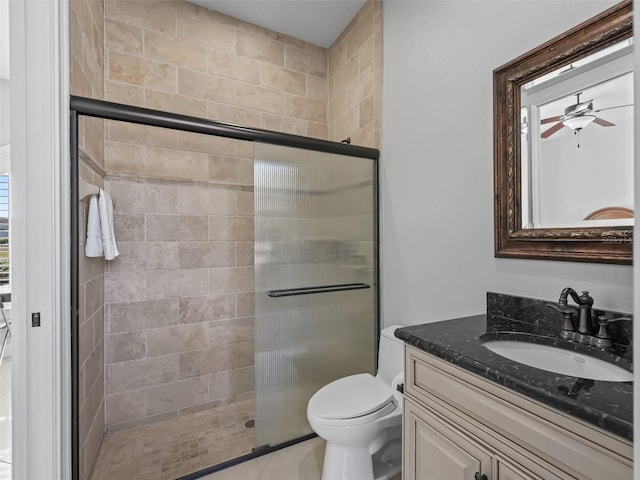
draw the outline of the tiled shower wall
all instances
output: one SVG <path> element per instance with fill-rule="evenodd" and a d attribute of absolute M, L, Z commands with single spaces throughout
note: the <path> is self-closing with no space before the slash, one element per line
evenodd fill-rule
<path fill-rule="evenodd" d="M 114 200 L 114 225 L 121 255 L 109 264 L 106 279 L 106 424 L 112 429 L 122 429 L 253 397 L 253 143 L 112 121 L 108 123 L 106 151 L 109 190 Z"/>
<path fill-rule="evenodd" d="M 106 423 L 113 428 L 125 428 L 253 396 L 253 143 L 109 122 L 105 155 L 111 193 L 116 202 L 116 230 L 123 254 L 110 264 L 106 279 L 107 310 L 106 357 L 107 380 Z M 327 137 L 327 50 L 184 2 L 149 3 L 108 0 L 106 4 L 105 43 L 107 64 L 105 97 L 109 100 L 249 126 L 323 138 Z"/>
<path fill-rule="evenodd" d="M 84 255 L 88 209 L 88 198 L 80 202 L 79 249 L 79 398 L 80 479 L 88 478 L 98 453 L 104 434 L 105 423 L 104 412 L 104 283 L 105 262 L 103 258 L 89 258 Z M 85 153 L 81 153 L 79 174 L 84 180 L 99 186 L 104 187 L 104 174 Z"/>
<path fill-rule="evenodd" d="M 104 54 L 104 0 L 70 0 L 69 5 L 70 65 L 70 91 L 72 95 L 100 99 L 104 99 L 104 79 L 105 73 Z M 79 148 L 87 154 L 90 159 L 100 167 L 104 168 L 104 120 L 84 116 L 79 125 Z"/>
<path fill-rule="evenodd" d="M 328 51 L 329 63 L 329 103 L 328 118 L 329 140 L 339 141 L 350 136 L 353 144 L 380 148 L 381 107 L 382 37 L 382 29 L 381 0 L 369 0 L 356 15 Z"/>
<path fill-rule="evenodd" d="M 80 146 L 95 162 L 94 176 L 104 169 L 116 204 L 116 229 L 122 253 L 103 276 L 104 262 L 91 266 L 87 298 L 98 305 L 105 289 L 107 294 L 105 348 L 107 382 L 106 423 L 118 429 L 244 397 L 253 388 L 249 348 L 252 337 L 252 286 L 253 236 L 247 233 L 252 220 L 253 149 L 251 144 L 159 129 L 84 119 L 80 129 Z M 115 0 L 74 0 L 70 1 L 71 79 L 73 94 L 314 137 L 338 140 L 350 134 L 354 143 L 373 147 L 379 144 L 380 0 L 370 0 L 333 46 L 330 67 L 326 49 L 183 2 L 158 2 Z M 104 326 L 98 324 L 102 309 L 98 308 L 92 322 L 92 349 L 102 345 L 94 342 Z M 86 424 L 94 426 L 102 411 L 85 409 Z M 87 456 L 82 468 L 91 470 L 95 441 L 89 450 L 81 437 Z M 92 408 L 101 404 L 99 385 L 92 383 Z M 329 119 L 329 90 L 335 108 Z M 235 344 L 233 352 L 222 345 Z"/>
<path fill-rule="evenodd" d="M 253 356 L 253 194 L 243 189 L 196 185 L 185 183 L 111 179 L 109 187 L 116 201 L 114 222 L 119 241 L 120 257 L 109 263 L 106 280 L 107 322 L 106 345 L 106 423 L 113 428 L 125 428 L 225 404 L 253 396 L 254 383 Z"/>
<path fill-rule="evenodd" d="M 84 243 L 86 236 L 87 200 L 80 203 L 79 299 L 79 446 L 80 480 L 88 478 L 95 463 L 104 434 L 104 278 L 105 264 L 104 259 L 87 258 L 84 254 Z M 70 90 L 73 95 L 104 99 L 104 0 L 73 0 L 69 2 L 70 66 Z M 85 180 L 100 186 L 104 186 L 104 121 L 83 116 L 79 122 L 79 138 L 80 158 L 79 173 Z"/>
<path fill-rule="evenodd" d="M 184 1 L 170 2 L 106 0 L 105 39 L 106 79 L 105 96 L 107 100 L 211 119 L 219 121 L 327 139 L 327 56 L 326 49 L 233 18 Z"/>

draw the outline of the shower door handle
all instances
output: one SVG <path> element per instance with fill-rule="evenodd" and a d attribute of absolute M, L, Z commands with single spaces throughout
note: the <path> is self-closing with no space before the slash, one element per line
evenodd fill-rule
<path fill-rule="evenodd" d="M 292 296 L 313 294 L 335 292 L 352 290 L 367 289 L 371 288 L 370 284 L 362 283 L 352 283 L 350 284 L 337 284 L 320 286 L 296 288 L 289 289 L 273 290 L 267 292 L 267 295 L 274 298 Z"/>

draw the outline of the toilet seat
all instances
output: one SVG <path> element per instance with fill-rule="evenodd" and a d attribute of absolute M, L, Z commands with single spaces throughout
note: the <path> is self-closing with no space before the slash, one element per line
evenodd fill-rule
<path fill-rule="evenodd" d="M 308 412 L 320 422 L 326 425 L 357 425 L 371 422 L 392 412 L 397 407 L 397 402 L 387 384 L 369 374 L 357 374 L 337 380 L 321 388 L 310 400 L 308 406 Z"/>

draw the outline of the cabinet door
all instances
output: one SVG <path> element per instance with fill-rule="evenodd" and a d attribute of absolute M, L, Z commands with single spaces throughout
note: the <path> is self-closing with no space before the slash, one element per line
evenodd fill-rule
<path fill-rule="evenodd" d="M 498 458 L 496 464 L 497 462 L 497 480 L 543 480 L 543 478 L 538 476 L 520 469 L 506 463 L 501 459 Z M 554 474 L 553 479 L 559 479 Z M 550 479 L 553 477 L 547 477 Z"/>
<path fill-rule="evenodd" d="M 490 452 L 429 412 L 405 400 L 405 448 L 410 448 L 410 452 L 405 452 L 405 462 L 403 473 L 403 480 L 473 480 L 476 474 L 485 474 L 491 479 L 492 460 Z"/>

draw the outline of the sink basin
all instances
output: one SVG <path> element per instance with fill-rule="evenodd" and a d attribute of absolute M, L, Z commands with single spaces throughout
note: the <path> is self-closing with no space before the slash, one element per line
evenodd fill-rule
<path fill-rule="evenodd" d="M 621 382 L 633 381 L 633 374 L 621 367 L 605 361 L 583 354 L 546 345 L 508 340 L 492 340 L 482 343 L 486 348 L 502 356 L 523 364 L 551 372 L 582 378 L 604 381 Z"/>

